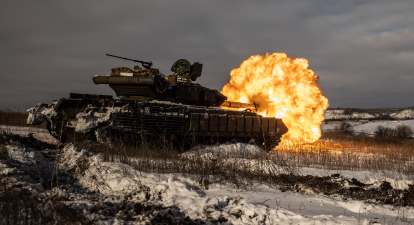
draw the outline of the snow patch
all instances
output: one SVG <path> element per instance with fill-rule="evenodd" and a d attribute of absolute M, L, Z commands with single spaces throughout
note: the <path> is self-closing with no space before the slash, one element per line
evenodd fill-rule
<path fill-rule="evenodd" d="M 366 133 L 372 135 L 374 135 L 376 130 L 378 126 L 381 126 L 395 129 L 396 127 L 401 125 L 405 125 L 409 127 L 413 130 L 414 130 L 414 120 L 393 121 L 387 121 L 381 120 L 383 121 L 374 121 L 354 126 L 354 131 L 358 133 Z"/>
<path fill-rule="evenodd" d="M 47 118 L 51 118 L 57 116 L 57 113 L 55 109 L 53 104 L 49 105 L 48 104 L 38 103 L 36 106 L 27 110 L 29 113 L 27 120 L 27 124 L 32 125 L 38 125 L 43 123 Z"/>
<path fill-rule="evenodd" d="M 76 116 L 77 121 L 76 122 L 76 126 L 75 131 L 79 133 L 87 133 L 96 129 L 103 124 L 108 123 L 111 117 L 112 113 L 120 112 L 123 109 L 120 107 L 104 107 L 100 108 L 94 107 L 87 107 L 84 112 L 78 113 Z"/>
<path fill-rule="evenodd" d="M 223 144 L 218 143 L 214 145 L 203 145 L 194 147 L 185 153 L 181 154 L 184 156 L 197 156 L 201 154 L 205 157 L 213 158 L 220 157 L 249 157 L 253 155 L 260 154 L 267 154 L 256 145 L 244 143 L 233 143 L 227 142 Z"/>

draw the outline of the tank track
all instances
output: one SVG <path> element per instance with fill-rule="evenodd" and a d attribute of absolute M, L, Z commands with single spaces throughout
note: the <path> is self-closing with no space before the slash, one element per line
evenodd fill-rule
<path fill-rule="evenodd" d="M 59 136 L 57 130 L 62 130 L 60 137 L 63 142 L 71 141 L 71 136 L 75 139 L 93 139 L 95 132 L 99 137 L 98 132 L 105 137 L 111 136 L 109 133 L 117 131 L 126 134 L 133 134 L 147 137 L 156 138 L 163 137 L 180 143 L 189 142 L 201 144 L 208 144 L 223 143 L 229 141 L 237 141 L 246 143 L 252 142 L 265 149 L 269 150 L 278 144 L 282 135 L 288 131 L 281 119 L 270 117 L 264 117 L 253 112 L 249 111 L 238 111 L 200 106 L 187 105 L 183 104 L 163 101 L 146 101 L 140 102 L 120 100 L 113 99 L 112 96 L 80 94 L 71 94 L 69 99 L 61 98 L 55 106 L 59 116 L 53 119 L 54 126 L 47 125 L 53 135 Z M 108 120 L 101 124 L 96 128 L 84 134 L 78 134 L 74 132 L 75 126 L 70 121 L 76 120 L 77 114 L 91 110 L 98 111 L 105 108 L 108 109 L 121 108 L 123 109 L 112 112 Z"/>

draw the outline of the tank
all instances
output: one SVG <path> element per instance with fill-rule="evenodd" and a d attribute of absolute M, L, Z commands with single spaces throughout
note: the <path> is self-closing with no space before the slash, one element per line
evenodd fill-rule
<path fill-rule="evenodd" d="M 124 138 L 124 142 L 134 142 L 139 139 L 153 140 L 162 139 L 181 146 L 193 146 L 199 144 L 212 144 L 233 141 L 254 143 L 266 150 L 270 150 L 279 143 L 282 135 L 287 132 L 287 128 L 281 119 L 270 117 L 264 117 L 255 113 L 256 105 L 244 103 L 227 101 L 227 97 L 216 90 L 205 87 L 193 82 L 202 75 L 203 64 L 196 62 L 192 64 L 186 59 L 177 60 L 171 67 L 172 74 L 167 76 L 161 73 L 158 69 L 152 68 L 152 62 L 147 62 L 106 54 L 109 56 L 140 63 L 142 67 L 136 66 L 132 69 L 125 67 L 112 68 L 111 74 L 93 77 L 93 82 L 98 85 L 105 84 L 112 88 L 118 98 L 108 95 L 101 95 L 70 93 L 69 98 L 62 98 L 50 104 L 38 104 L 29 110 L 28 124 L 36 125 L 47 121 L 47 128 L 52 135 L 62 142 L 73 142 L 84 140 L 113 141 L 114 138 Z"/>

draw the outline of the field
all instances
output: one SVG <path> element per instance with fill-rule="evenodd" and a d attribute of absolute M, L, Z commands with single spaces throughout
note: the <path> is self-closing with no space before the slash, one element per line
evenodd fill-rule
<path fill-rule="evenodd" d="M 61 145 L 44 131 L 44 125 L 26 127 L 24 122 L 26 114 L 15 110 L 2 110 L 0 120 L 2 132 L 0 140 L 0 169 L 1 173 L 0 214 L 2 224 L 24 224 L 29 221 L 36 224 L 51 224 L 57 221 L 61 224 L 140 224 L 144 223 L 209 224 L 378 224 L 412 224 L 414 220 L 414 202 L 413 169 L 414 144 L 411 138 L 375 137 L 375 130 L 378 125 L 394 128 L 402 124 L 411 126 L 410 118 L 373 119 L 350 117 L 354 112 L 347 112 L 346 116 L 340 116 L 341 112 L 335 114 L 336 118 L 322 124 L 323 135 L 320 140 L 312 144 L 297 142 L 278 146 L 269 154 L 252 145 L 239 143 L 231 143 L 209 146 L 196 146 L 185 152 L 172 148 L 161 137 L 158 143 L 142 143 L 136 146 L 131 146 L 121 139 L 112 145 L 89 142 Z M 350 125 L 350 129 L 339 129 L 343 121 Z M 387 110 L 394 116 L 403 110 Z"/>

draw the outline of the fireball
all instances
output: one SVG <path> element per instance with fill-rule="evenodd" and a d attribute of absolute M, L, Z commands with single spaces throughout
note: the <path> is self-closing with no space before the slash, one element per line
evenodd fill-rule
<path fill-rule="evenodd" d="M 238 101 L 246 103 L 256 103 L 257 107 L 257 113 L 263 116 L 281 118 L 289 130 L 282 138 L 282 142 L 300 140 L 308 143 L 312 143 L 318 140 L 321 135 L 320 125 L 324 119 L 323 113 L 328 107 L 328 99 L 322 95 L 322 92 L 317 83 L 318 77 L 312 70 L 308 69 L 308 62 L 306 59 L 289 57 L 284 53 L 275 53 L 263 55 L 255 55 L 244 61 L 239 68 L 233 69 L 230 74 L 231 78 L 228 84 L 223 87 L 222 93 L 227 96 L 229 101 Z"/>

